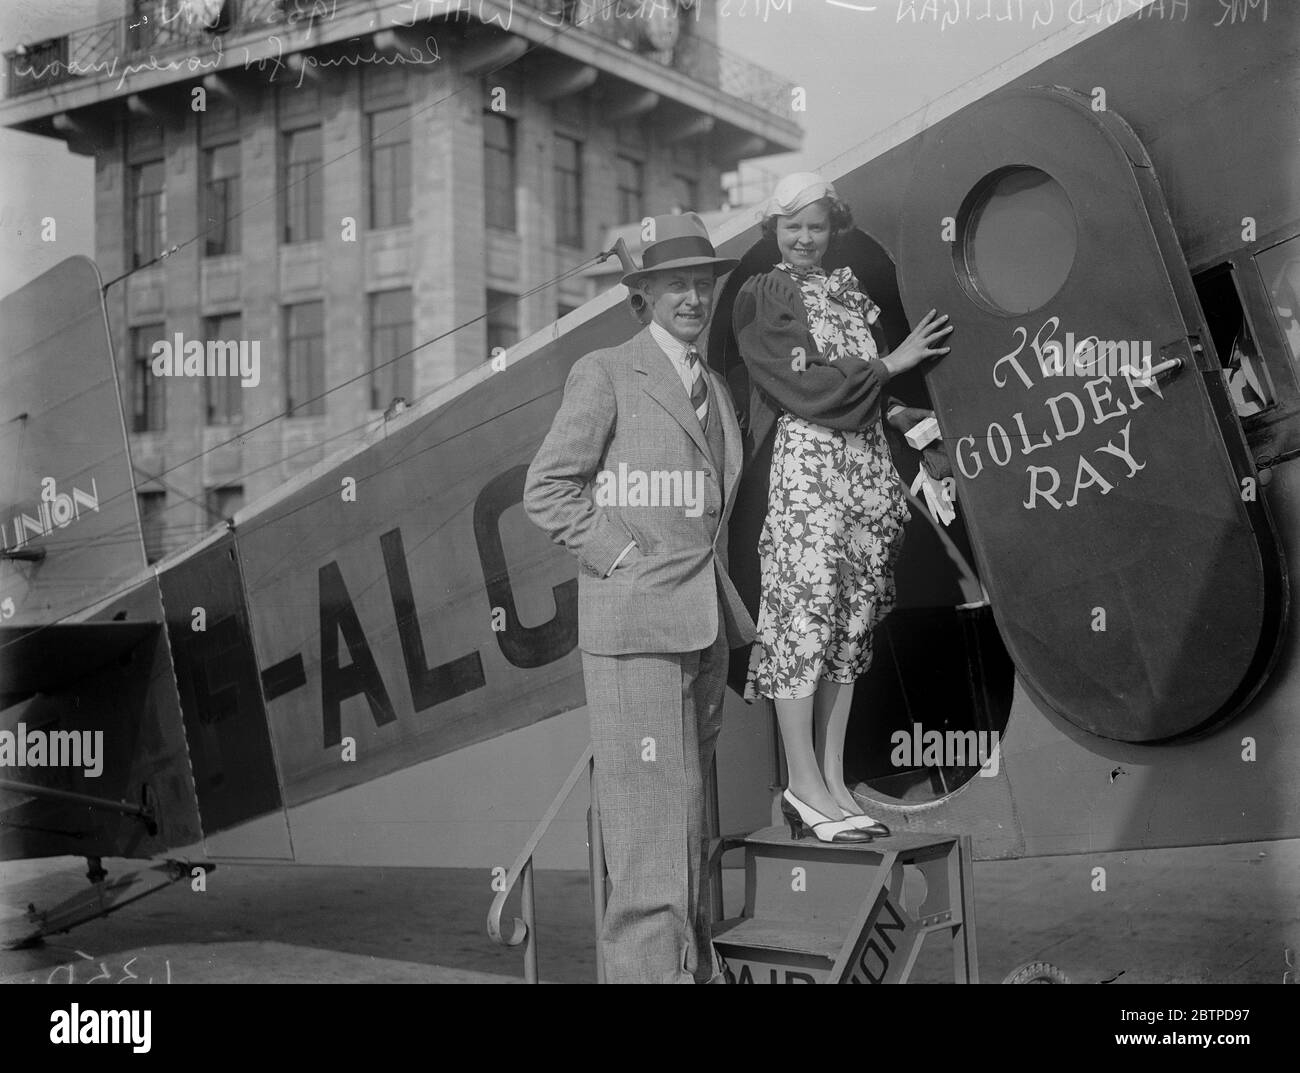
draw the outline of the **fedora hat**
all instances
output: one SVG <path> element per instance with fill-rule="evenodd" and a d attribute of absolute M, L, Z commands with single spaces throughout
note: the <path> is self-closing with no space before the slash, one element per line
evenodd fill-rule
<path fill-rule="evenodd" d="M 697 213 L 671 214 L 653 217 L 655 240 L 647 244 L 643 250 L 641 268 L 626 273 L 621 280 L 629 288 L 652 273 L 672 269 L 709 265 L 713 267 L 715 276 L 734 269 L 739 263 L 738 259 L 722 258 L 717 256 L 704 223 L 698 214 Z M 635 262 L 628 259 L 635 269 Z"/>

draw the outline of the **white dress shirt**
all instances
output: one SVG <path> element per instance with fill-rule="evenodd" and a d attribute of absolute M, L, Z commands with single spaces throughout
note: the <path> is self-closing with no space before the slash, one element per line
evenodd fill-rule
<path fill-rule="evenodd" d="M 682 382 L 689 400 L 694 384 L 694 374 L 686 355 L 690 345 L 673 336 L 658 324 L 652 321 L 649 327 L 650 332 L 655 341 L 672 362 Z"/>

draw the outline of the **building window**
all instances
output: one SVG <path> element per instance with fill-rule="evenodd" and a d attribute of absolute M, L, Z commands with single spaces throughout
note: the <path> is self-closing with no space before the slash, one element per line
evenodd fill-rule
<path fill-rule="evenodd" d="M 385 409 L 398 397 L 412 402 L 414 395 L 414 369 L 412 349 L 413 318 L 411 289 L 371 293 L 369 302 L 371 374 L 370 379 L 370 409 Z"/>
<path fill-rule="evenodd" d="M 556 228 L 558 244 L 580 248 L 584 246 L 584 225 L 582 208 L 583 194 L 582 171 L 582 141 L 563 135 L 556 135 L 555 142 Z"/>
<path fill-rule="evenodd" d="M 698 182 L 691 176 L 676 173 L 673 177 L 673 190 L 674 198 L 673 211 L 679 213 L 698 211 Z"/>
<path fill-rule="evenodd" d="M 283 194 L 284 243 L 294 243 L 320 239 L 322 232 L 323 208 L 321 174 L 322 155 L 320 126 L 312 126 L 284 133 L 285 186 Z"/>
<path fill-rule="evenodd" d="M 208 489 L 206 493 L 206 507 L 210 519 L 216 521 L 229 519 L 241 509 L 244 503 L 244 493 L 242 485 L 233 485 Z"/>
<path fill-rule="evenodd" d="M 205 257 L 239 253 L 240 249 L 238 216 L 240 209 L 240 144 L 236 142 L 204 150 L 203 155 L 203 211 L 205 231 Z"/>
<path fill-rule="evenodd" d="M 488 351 L 491 355 L 498 347 L 505 349 L 519 341 L 518 314 L 518 297 L 508 293 L 488 289 L 486 321 Z"/>
<path fill-rule="evenodd" d="M 165 553 L 163 513 L 165 509 L 165 492 L 157 491 L 144 491 L 137 495 L 141 529 L 147 563 L 152 564 L 162 558 Z"/>
<path fill-rule="evenodd" d="M 151 346 L 163 338 L 165 327 L 161 324 L 131 328 L 130 339 L 132 401 L 132 431 L 136 433 L 162 431 L 165 427 L 165 378 L 153 375 Z"/>
<path fill-rule="evenodd" d="M 509 231 L 517 230 L 516 201 L 517 171 L 515 120 L 490 110 L 483 115 L 484 143 L 485 201 L 485 218 L 487 226 Z"/>
<path fill-rule="evenodd" d="M 407 108 L 403 106 L 374 112 L 369 115 L 369 132 L 370 228 L 376 229 L 408 225 L 411 217 L 411 172 L 410 127 Z"/>
<path fill-rule="evenodd" d="M 133 267 L 138 267 L 155 259 L 163 250 L 165 218 L 164 166 L 162 159 L 133 165 L 130 170 L 133 247 Z"/>
<path fill-rule="evenodd" d="M 238 314 L 229 314 L 204 319 L 204 342 L 217 341 L 234 344 L 224 350 L 228 371 L 226 375 L 206 376 L 204 382 L 206 422 L 210 426 L 242 423 L 242 395 L 243 387 L 238 373 L 239 345 L 242 332 L 242 317 Z"/>
<path fill-rule="evenodd" d="M 618 206 L 620 223 L 639 221 L 645 217 L 644 190 L 644 165 L 641 161 L 625 155 L 618 155 L 616 162 Z"/>
<path fill-rule="evenodd" d="M 325 401 L 323 395 L 325 388 L 325 357 L 323 331 L 323 302 L 314 301 L 289 306 L 285 308 L 286 370 L 286 413 L 290 416 L 319 416 L 325 413 Z"/>

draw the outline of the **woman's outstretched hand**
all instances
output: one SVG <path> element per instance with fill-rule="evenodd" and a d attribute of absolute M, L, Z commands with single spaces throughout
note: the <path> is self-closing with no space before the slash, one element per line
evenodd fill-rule
<path fill-rule="evenodd" d="M 930 358 L 946 355 L 951 348 L 937 345 L 954 329 L 952 325 L 945 325 L 948 319 L 947 315 L 937 315 L 937 310 L 931 309 L 922 319 L 907 338 L 892 352 L 880 359 L 885 365 L 891 377 L 911 369 Z"/>

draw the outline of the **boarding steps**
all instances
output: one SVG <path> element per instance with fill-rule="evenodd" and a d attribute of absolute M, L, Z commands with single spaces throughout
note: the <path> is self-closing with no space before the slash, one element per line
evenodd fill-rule
<path fill-rule="evenodd" d="M 715 866 L 726 851 L 743 848 L 745 856 L 745 904 L 740 916 L 714 923 L 714 946 L 736 983 L 906 983 L 926 935 L 947 931 L 952 944 L 955 982 L 978 982 L 970 841 L 968 837 L 902 834 L 859 844 L 826 844 L 809 837 L 793 841 L 784 825 L 717 840 L 711 856 Z M 913 893 L 917 873 L 925 880 L 925 894 Z"/>
<path fill-rule="evenodd" d="M 723 908 L 721 865 L 726 852 L 745 851 L 745 904 L 740 916 L 713 923 L 714 945 L 736 983 L 907 982 L 924 937 L 936 931 L 950 934 L 956 982 L 978 982 L 970 838 L 904 833 L 862 844 L 824 844 L 811 837 L 792 841 L 785 826 L 712 839 L 709 857 L 709 881 L 715 913 Z M 488 934 L 502 946 L 523 946 L 525 981 L 538 982 L 533 858 L 539 842 L 584 774 L 592 803 L 596 802 L 593 749 L 588 745 L 510 869 L 500 882 L 488 916 Z M 594 926 L 598 935 L 606 904 L 607 882 L 599 807 L 588 807 L 588 839 Z M 503 919 L 507 902 L 518 884 L 522 916 Z M 1048 967 L 1034 962 L 1012 975 L 1037 981 Z M 706 794 L 710 826 L 716 831 L 716 797 Z M 604 983 L 604 967 L 596 944 L 597 980 Z M 914 895 L 915 875 L 924 880 L 925 895 Z"/>

